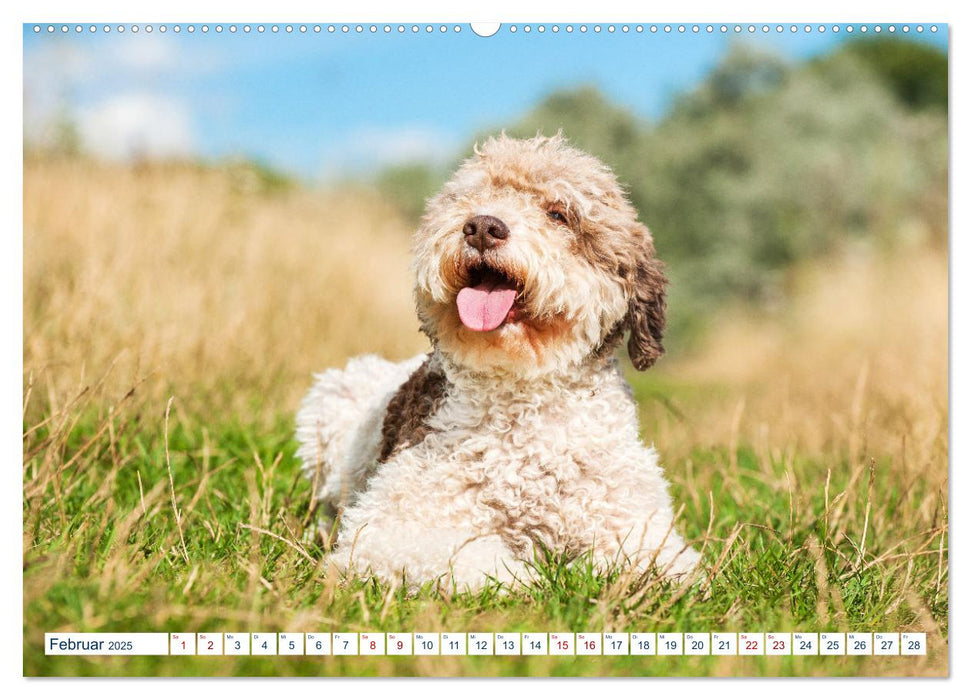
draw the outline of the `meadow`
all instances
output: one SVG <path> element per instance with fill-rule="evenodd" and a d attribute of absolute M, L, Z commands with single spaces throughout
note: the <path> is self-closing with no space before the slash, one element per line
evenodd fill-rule
<path fill-rule="evenodd" d="M 895 248 L 852 244 L 793 267 L 786 275 L 787 296 L 772 308 L 725 305 L 697 341 L 672 352 L 647 374 L 627 371 L 641 409 L 642 434 L 661 454 L 680 511 L 677 527 L 703 551 L 705 569 L 679 585 L 621 570 L 597 576 L 585 560 L 537 559 L 538 581 L 522 591 L 491 588 L 476 594 L 425 589 L 416 594 L 371 582 L 346 582 L 326 564 L 326 549 L 312 537 L 311 491 L 294 456 L 293 416 L 313 373 L 365 352 L 403 359 L 426 348 L 414 317 L 408 268 L 409 223 L 367 188 L 322 193 L 269 180 L 248 166 L 217 168 L 175 163 L 103 164 L 85 158 L 27 155 L 24 170 L 23 554 L 25 675 L 413 675 L 940 676 L 948 674 L 948 267 L 940 236 L 906 235 Z M 919 657 L 310 657 L 120 658 L 44 657 L 43 633 L 61 631 L 275 632 L 382 631 L 898 631 L 926 631 L 930 653 Z"/>

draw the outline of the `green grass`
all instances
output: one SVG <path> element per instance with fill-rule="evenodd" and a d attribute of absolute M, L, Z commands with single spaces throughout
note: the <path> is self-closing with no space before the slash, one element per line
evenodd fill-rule
<path fill-rule="evenodd" d="M 214 413 L 187 414 L 173 402 L 166 432 L 166 403 L 135 398 L 93 399 L 93 390 L 67 405 L 27 406 L 24 430 L 24 674 L 37 676 L 142 675 L 466 675 L 695 676 L 720 675 L 945 675 L 947 671 L 947 550 L 945 485 L 905 471 L 892 454 L 853 459 L 845 448 L 826 455 L 763 450 L 742 440 L 671 448 L 665 460 L 676 504 L 683 504 L 678 528 L 705 551 L 706 572 L 680 585 L 620 570 L 598 575 L 584 557 L 569 562 L 551 555 L 537 560 L 538 580 L 525 590 L 490 588 L 474 595 L 425 587 L 416 594 L 371 582 L 344 582 L 326 566 L 324 548 L 304 535 L 311 522 L 309 484 L 298 472 L 290 411 L 246 423 Z M 271 632 L 396 631 L 927 631 L 928 657 L 190 657 L 45 657 L 42 634 L 57 631 Z M 689 434 L 694 407 L 719 395 L 719 389 L 650 381 L 636 384 L 646 434 Z"/>

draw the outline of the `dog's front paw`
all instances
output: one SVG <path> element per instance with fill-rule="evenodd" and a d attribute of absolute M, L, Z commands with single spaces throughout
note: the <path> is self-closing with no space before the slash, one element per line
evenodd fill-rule
<path fill-rule="evenodd" d="M 515 558 L 511 551 L 506 547 L 498 535 L 489 535 L 472 539 L 463 544 L 450 559 L 448 580 L 458 590 L 477 590 L 493 580 L 510 586 L 524 581 L 527 573 L 525 563 Z"/>
<path fill-rule="evenodd" d="M 698 569 L 701 561 L 701 554 L 688 545 L 677 550 L 662 552 L 657 556 L 656 567 L 663 576 L 676 579 L 683 579 Z"/>

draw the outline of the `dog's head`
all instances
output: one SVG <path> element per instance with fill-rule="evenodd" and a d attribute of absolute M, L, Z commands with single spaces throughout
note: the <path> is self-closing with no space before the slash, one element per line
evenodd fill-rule
<path fill-rule="evenodd" d="M 475 370 L 501 369 L 525 376 L 571 369 L 592 356 L 606 357 L 629 329 L 629 353 L 636 369 L 648 369 L 664 351 L 661 343 L 665 320 L 665 278 L 648 229 L 642 225 L 611 171 L 595 158 L 568 146 L 562 136 L 517 140 L 503 136 L 487 140 L 429 203 L 415 240 L 416 299 L 423 330 L 437 347 L 456 364 Z"/>

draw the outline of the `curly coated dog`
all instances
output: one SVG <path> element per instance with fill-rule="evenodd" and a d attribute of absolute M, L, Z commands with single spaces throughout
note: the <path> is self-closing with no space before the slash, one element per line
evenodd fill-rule
<path fill-rule="evenodd" d="M 332 559 L 351 576 L 372 576 L 413 586 L 429 581 L 475 589 L 491 578 L 506 582 L 525 580 L 537 547 L 568 555 L 590 553 L 598 566 L 656 567 L 663 575 L 680 576 L 694 568 L 700 556 L 674 530 L 672 504 L 656 452 L 639 441 L 637 409 L 613 352 L 627 332 L 630 359 L 639 371 L 651 367 L 663 352 L 666 280 L 647 231 L 610 170 L 596 158 L 570 147 L 562 136 L 518 140 L 503 136 L 487 140 L 429 203 L 414 240 L 415 295 L 420 326 L 431 342 L 431 353 L 398 364 L 368 355 L 318 375 L 297 416 L 298 453 L 328 517 L 340 519 Z"/>

